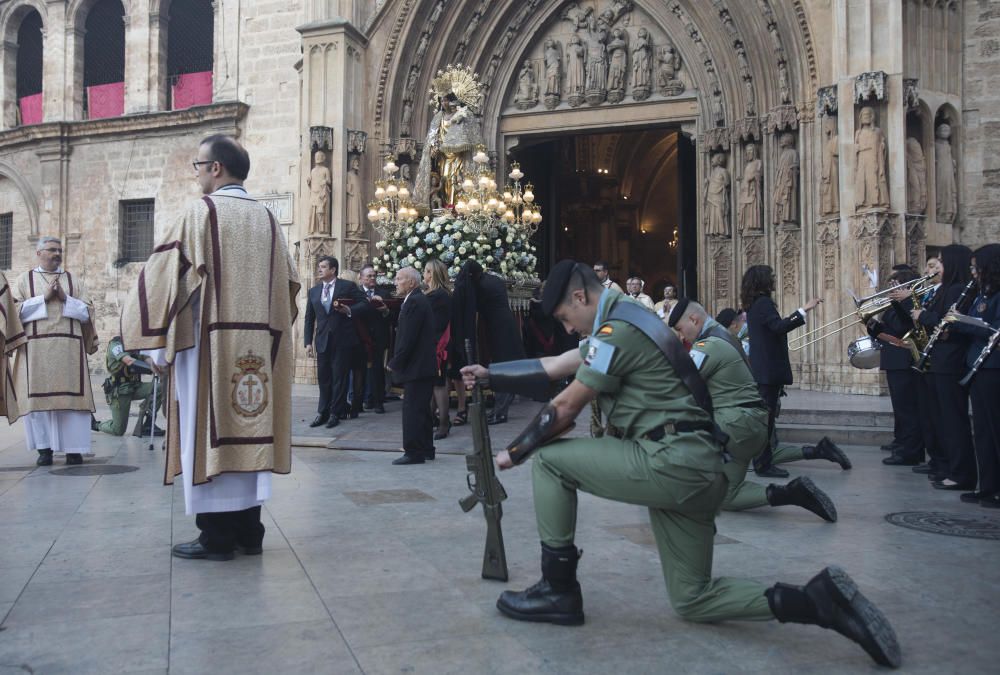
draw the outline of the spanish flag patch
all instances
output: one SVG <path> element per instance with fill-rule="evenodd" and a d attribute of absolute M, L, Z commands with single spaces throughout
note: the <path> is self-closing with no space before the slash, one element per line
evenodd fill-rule
<path fill-rule="evenodd" d="M 598 330 L 598 335 L 610 335 L 613 333 L 613 329 L 611 325 L 604 325 Z"/>

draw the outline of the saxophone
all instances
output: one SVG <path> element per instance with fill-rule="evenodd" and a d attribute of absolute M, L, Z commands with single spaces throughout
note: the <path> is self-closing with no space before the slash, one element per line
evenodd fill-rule
<path fill-rule="evenodd" d="M 926 348 L 929 341 L 929 337 L 924 326 L 917 321 L 913 321 L 913 328 L 905 333 L 901 339 L 909 349 L 915 363 L 920 361 L 922 353 Z M 919 294 L 911 289 L 911 295 L 913 303 L 913 309 L 918 310 L 924 310 Z"/>

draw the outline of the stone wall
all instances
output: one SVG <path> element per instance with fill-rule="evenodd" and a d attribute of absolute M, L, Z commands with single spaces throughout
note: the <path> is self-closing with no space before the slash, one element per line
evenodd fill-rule
<path fill-rule="evenodd" d="M 965 19 L 965 63 L 963 89 L 964 146 L 965 150 L 963 165 L 965 205 L 961 205 L 961 242 L 973 247 L 987 243 L 1000 241 L 1000 144 L 1000 0 L 969 0 L 964 3 Z"/>

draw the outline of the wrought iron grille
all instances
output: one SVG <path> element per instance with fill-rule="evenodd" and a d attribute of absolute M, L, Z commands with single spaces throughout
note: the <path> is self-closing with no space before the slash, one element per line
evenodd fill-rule
<path fill-rule="evenodd" d="M 13 214 L 9 212 L 0 215 L 0 269 L 6 270 L 10 270 L 12 266 L 12 242 Z"/>
<path fill-rule="evenodd" d="M 152 252 L 154 237 L 154 206 L 155 200 L 148 200 L 120 201 L 120 211 L 119 260 L 126 262 L 144 262 Z"/>

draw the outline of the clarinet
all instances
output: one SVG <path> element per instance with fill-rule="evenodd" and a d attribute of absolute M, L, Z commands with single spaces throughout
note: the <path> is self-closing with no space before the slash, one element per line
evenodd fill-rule
<path fill-rule="evenodd" d="M 978 370 L 982 363 L 986 361 L 990 354 L 1000 341 L 1000 329 L 995 329 L 992 335 L 986 345 L 977 358 L 969 372 L 966 375 L 959 383 L 963 387 L 968 386 Z"/>
<path fill-rule="evenodd" d="M 938 339 L 947 325 L 947 321 L 943 317 L 937 325 L 921 355 L 919 361 L 911 367 L 918 372 L 925 373 L 929 365 L 929 357 Z M 959 311 L 970 292 L 976 284 L 976 280 L 971 280 L 963 290 L 956 302 L 952 305 L 952 309 Z"/>

